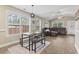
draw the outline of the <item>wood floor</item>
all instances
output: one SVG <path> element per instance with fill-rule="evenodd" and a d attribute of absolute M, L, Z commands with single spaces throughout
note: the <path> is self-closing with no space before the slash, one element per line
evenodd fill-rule
<path fill-rule="evenodd" d="M 42 54 L 77 54 L 77 52 L 74 45 L 75 45 L 75 36 L 58 36 L 56 37 L 46 37 L 46 40 L 50 42 L 50 45 L 45 49 L 40 53 Z M 0 54 L 5 54 L 6 52 L 6 50 L 7 52 L 9 47 L 4 47 L 6 48 L 0 48 Z M 11 46 L 10 45 L 10 47 L 11 47 Z"/>
<path fill-rule="evenodd" d="M 76 54 L 77 52 L 75 48 L 75 36 L 59 36 L 57 37 L 47 37 L 47 41 L 51 42 L 51 44 L 41 53 L 44 54 Z"/>

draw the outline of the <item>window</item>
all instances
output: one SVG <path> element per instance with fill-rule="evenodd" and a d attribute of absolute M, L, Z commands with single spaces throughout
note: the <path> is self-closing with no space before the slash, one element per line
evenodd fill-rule
<path fill-rule="evenodd" d="M 21 32 L 24 33 L 25 32 L 29 32 L 29 22 L 27 18 L 23 17 L 21 17 Z"/>
<path fill-rule="evenodd" d="M 12 14 L 8 15 L 8 34 L 16 34 L 20 33 L 29 32 L 29 21 L 27 17 L 25 16 L 15 14 Z"/>
<path fill-rule="evenodd" d="M 59 22 L 58 24 L 58 28 L 59 28 L 63 27 L 63 23 Z"/>
<path fill-rule="evenodd" d="M 55 22 L 57 23 L 53 23 L 53 27 L 57 27 L 60 28 L 64 27 L 64 23 L 62 22 Z"/>
<path fill-rule="evenodd" d="M 53 27 L 57 27 L 57 23 L 55 23 L 54 22 Z"/>
<path fill-rule="evenodd" d="M 31 21 L 31 29 L 32 27 L 31 31 L 34 32 L 35 32 L 35 20 L 33 18 Z"/>
<path fill-rule="evenodd" d="M 20 24 L 20 20 L 19 20 L 17 15 L 9 15 L 8 18 L 8 33 L 11 34 L 15 34 L 19 33 Z"/>
<path fill-rule="evenodd" d="M 40 31 L 40 20 L 36 20 L 36 30 L 39 31 Z"/>
<path fill-rule="evenodd" d="M 32 25 L 31 23 L 32 31 L 33 32 L 35 32 L 38 31 L 36 32 L 40 31 L 41 25 L 41 19 L 40 21 L 37 17 L 36 19 L 32 19 Z"/>

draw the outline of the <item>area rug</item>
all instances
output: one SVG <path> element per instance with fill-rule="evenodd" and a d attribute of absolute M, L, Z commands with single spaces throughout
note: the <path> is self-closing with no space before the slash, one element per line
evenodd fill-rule
<path fill-rule="evenodd" d="M 31 50 L 30 52 L 27 48 L 22 47 L 20 45 L 12 46 L 12 47 L 8 48 L 8 52 L 9 54 L 35 54 L 35 52 Z M 40 45 L 40 43 L 37 44 L 37 46 L 39 46 L 39 48 L 37 48 L 37 51 L 36 54 L 40 54 L 46 47 L 49 46 L 50 42 L 46 41 L 46 45 L 45 46 L 44 45 Z M 40 45 L 40 46 L 39 45 Z"/>

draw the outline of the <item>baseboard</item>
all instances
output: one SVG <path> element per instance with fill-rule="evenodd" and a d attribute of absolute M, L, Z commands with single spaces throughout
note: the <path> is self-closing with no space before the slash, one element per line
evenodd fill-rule
<path fill-rule="evenodd" d="M 79 49 L 76 43 L 75 42 L 75 47 L 77 51 L 78 55 L 79 53 Z"/>
<path fill-rule="evenodd" d="M 75 36 L 75 34 L 66 34 L 70 36 Z"/>
<path fill-rule="evenodd" d="M 18 43 L 19 43 L 19 40 L 11 42 L 4 44 L 0 45 L 0 49 L 1 48 L 11 45 Z"/>

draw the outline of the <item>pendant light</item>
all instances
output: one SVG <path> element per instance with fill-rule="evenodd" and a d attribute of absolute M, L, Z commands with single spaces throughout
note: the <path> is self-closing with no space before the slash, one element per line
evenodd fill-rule
<path fill-rule="evenodd" d="M 32 9 L 31 18 L 34 18 L 35 16 L 34 12 L 33 14 L 33 9 L 34 5 L 32 5 Z"/>

